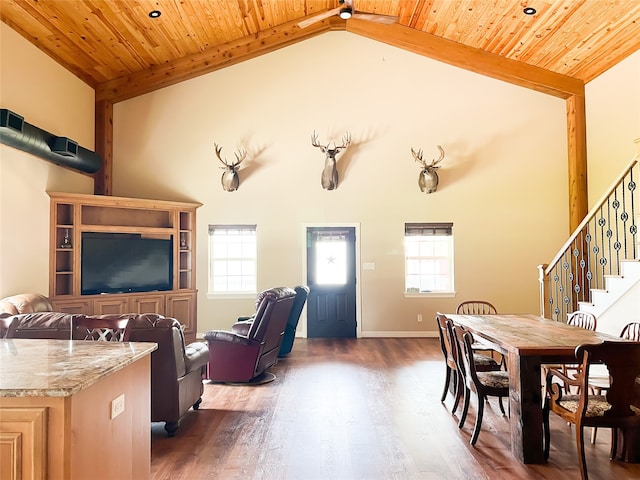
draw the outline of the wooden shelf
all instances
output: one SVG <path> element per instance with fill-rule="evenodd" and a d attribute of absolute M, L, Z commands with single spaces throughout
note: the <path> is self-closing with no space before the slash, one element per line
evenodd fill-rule
<path fill-rule="evenodd" d="M 84 224 L 82 231 L 99 232 L 130 233 L 141 233 L 147 236 L 151 235 L 164 236 L 169 236 L 175 234 L 175 230 L 173 228 L 151 227 L 129 226 L 113 226 L 89 224 Z"/>
<path fill-rule="evenodd" d="M 51 192 L 50 273 L 50 297 L 55 309 L 59 311 L 90 314 L 117 313 L 158 313 L 176 318 L 186 326 L 185 335 L 195 340 L 196 328 L 196 300 L 195 241 L 196 209 L 202 204 L 196 203 L 178 202 Z M 148 237 L 173 239 L 173 289 L 163 292 L 154 292 L 90 295 L 81 295 L 81 239 L 84 232 L 111 233 L 133 233 Z"/>

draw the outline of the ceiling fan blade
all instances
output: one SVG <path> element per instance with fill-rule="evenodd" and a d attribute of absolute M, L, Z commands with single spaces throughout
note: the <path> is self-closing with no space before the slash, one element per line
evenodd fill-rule
<path fill-rule="evenodd" d="M 313 24 L 323 20 L 331 16 L 336 15 L 340 13 L 341 7 L 338 7 L 319 14 L 313 16 L 301 21 L 297 24 L 299 28 L 303 29 Z"/>
<path fill-rule="evenodd" d="M 360 20 L 364 20 L 371 21 L 384 24 L 392 24 L 398 21 L 399 17 L 395 16 L 376 14 L 361 12 L 354 12 L 352 17 Z"/>

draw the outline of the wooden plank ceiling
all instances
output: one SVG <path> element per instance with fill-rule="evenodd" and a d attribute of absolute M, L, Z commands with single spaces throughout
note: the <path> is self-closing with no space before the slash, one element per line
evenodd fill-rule
<path fill-rule="evenodd" d="M 405 37 L 410 39 L 408 49 L 437 58 L 442 45 L 460 45 L 464 54 L 473 52 L 480 63 L 485 58 L 522 67 L 530 78 L 537 72 L 549 72 L 550 83 L 567 84 L 568 95 L 573 92 L 572 79 L 582 86 L 640 48 L 640 0 L 353 0 L 355 11 L 398 16 L 397 22 L 391 26 L 354 18 L 345 21 L 334 15 L 301 29 L 297 22 L 340 6 L 337 0 L 0 0 L 0 19 L 58 62 L 96 89 L 96 100 L 118 101 L 242 61 L 330 30 L 346 30 L 404 48 Z M 525 6 L 534 7 L 538 12 L 530 16 L 522 13 Z M 150 18 L 149 11 L 161 11 L 160 18 Z"/>

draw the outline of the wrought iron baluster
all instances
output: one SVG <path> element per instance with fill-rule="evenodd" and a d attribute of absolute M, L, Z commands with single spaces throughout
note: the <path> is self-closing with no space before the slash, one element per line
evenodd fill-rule
<path fill-rule="evenodd" d="M 636 203 L 640 201 L 635 181 L 640 171 L 640 160 L 636 157 L 617 179 L 607 193 L 592 209 L 561 250 L 556 255 L 550 265 L 540 265 L 541 298 L 550 309 L 543 313 L 556 320 L 566 321 L 566 314 L 572 312 L 580 301 L 591 301 L 591 290 L 604 288 L 606 275 L 619 275 L 621 271 L 621 263 L 626 259 L 638 259 L 640 255 L 640 246 L 636 243 L 638 238 L 638 228 L 636 216 Z"/>
<path fill-rule="evenodd" d="M 611 260 L 613 255 L 612 241 L 611 218 L 611 209 L 612 207 L 611 200 L 610 197 L 607 201 L 607 228 L 605 232 L 607 239 L 607 255 L 609 271 L 609 275 L 612 275 L 613 273 Z"/>
<path fill-rule="evenodd" d="M 635 208 L 634 195 L 636 191 L 637 186 L 634 180 L 634 173 L 633 168 L 630 172 L 629 179 L 628 188 L 630 192 L 631 208 L 631 225 L 629 230 L 631 234 L 632 256 L 630 258 L 637 259 L 640 254 L 636 246 L 637 236 L 637 226 L 635 222 Z"/>
<path fill-rule="evenodd" d="M 615 231 L 615 238 L 614 242 L 613 247 L 615 251 L 615 260 L 616 258 L 615 266 L 610 267 L 612 268 L 615 267 L 615 274 L 618 275 L 620 274 L 620 254 L 621 244 L 619 236 L 619 223 L 620 217 L 619 211 L 620 203 L 618 199 L 618 187 L 614 191 L 614 200 L 612 204 L 612 208 L 614 209 Z"/>

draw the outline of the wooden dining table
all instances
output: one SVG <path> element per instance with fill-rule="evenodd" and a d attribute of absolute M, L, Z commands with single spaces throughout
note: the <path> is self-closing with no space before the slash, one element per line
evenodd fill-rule
<path fill-rule="evenodd" d="M 529 464 L 544 463 L 542 406 L 543 400 L 541 365 L 575 362 L 575 349 L 580 344 L 596 344 L 606 340 L 619 341 L 618 337 L 573 326 L 534 315 L 524 314 L 469 315 L 445 314 L 456 324 L 465 327 L 474 335 L 474 339 L 501 353 L 506 357 L 510 392 L 509 403 L 511 447 L 512 452 L 521 462 Z"/>

